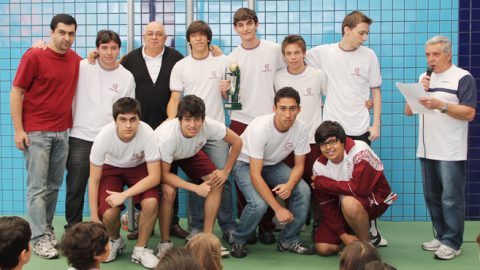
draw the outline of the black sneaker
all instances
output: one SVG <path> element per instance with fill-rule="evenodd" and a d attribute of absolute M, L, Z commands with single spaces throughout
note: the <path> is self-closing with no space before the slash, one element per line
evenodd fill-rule
<path fill-rule="evenodd" d="M 259 240 L 262 244 L 269 245 L 274 244 L 276 241 L 276 239 L 273 233 L 274 232 L 270 230 L 266 230 L 264 231 L 259 231 Z"/>
<path fill-rule="evenodd" d="M 305 244 L 299 241 L 299 242 L 287 244 L 283 244 L 279 242 L 277 246 L 277 250 L 282 252 L 289 251 L 293 253 L 304 255 L 310 255 L 314 254 L 314 251 L 312 247 Z"/>
<path fill-rule="evenodd" d="M 232 249 L 230 253 L 230 255 L 236 258 L 243 258 L 248 255 L 247 254 L 246 244 L 242 244 L 234 242 L 232 245 Z"/>

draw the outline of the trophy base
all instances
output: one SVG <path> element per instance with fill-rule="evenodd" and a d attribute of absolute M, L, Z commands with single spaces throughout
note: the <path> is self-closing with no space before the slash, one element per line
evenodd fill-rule
<path fill-rule="evenodd" d="M 224 108 L 227 110 L 242 110 L 242 104 L 238 102 L 234 102 L 230 103 L 226 103 L 224 104 Z"/>

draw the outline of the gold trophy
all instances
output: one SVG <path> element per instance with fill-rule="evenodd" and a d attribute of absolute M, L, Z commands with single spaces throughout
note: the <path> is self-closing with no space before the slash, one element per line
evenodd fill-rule
<path fill-rule="evenodd" d="M 240 69 L 237 63 L 232 63 L 225 72 L 225 79 L 230 80 L 230 89 L 227 93 L 228 97 L 228 101 L 224 103 L 224 108 L 227 110 L 240 110 L 242 109 L 242 105 L 239 101 L 240 83 Z"/>

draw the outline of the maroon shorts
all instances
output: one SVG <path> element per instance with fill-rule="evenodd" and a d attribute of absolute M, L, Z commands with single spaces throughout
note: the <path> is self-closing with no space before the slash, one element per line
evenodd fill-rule
<path fill-rule="evenodd" d="M 238 135 L 240 136 L 244 131 L 247 127 L 249 125 L 233 120 L 232 120 L 229 128 L 233 131 Z"/>
<path fill-rule="evenodd" d="M 110 195 L 106 191 L 124 192 L 124 186 L 131 187 L 148 175 L 147 165 L 144 163 L 136 167 L 128 168 L 123 168 L 115 167 L 110 165 L 104 164 L 102 170 L 102 174 L 98 192 L 99 204 L 98 213 L 101 218 L 106 210 L 112 207 L 106 202 L 106 198 Z M 134 196 L 133 200 L 135 204 L 139 204 L 143 200 L 149 198 L 155 198 L 159 202 L 159 196 L 156 188 L 154 187 Z M 125 207 L 123 204 L 120 207 L 122 211 Z"/>
<path fill-rule="evenodd" d="M 316 230 L 315 235 L 315 243 L 325 243 L 338 245 L 342 242 L 337 234 L 323 221 L 322 221 Z M 369 220 L 373 220 L 381 216 L 387 209 L 389 205 L 382 203 L 378 205 L 371 205 L 370 207 L 370 202 L 368 198 L 361 197 L 363 198 L 356 197 L 357 200 L 362 204 L 364 208 L 367 212 L 369 216 Z"/>
<path fill-rule="evenodd" d="M 200 183 L 203 182 L 201 178 L 210 174 L 216 170 L 217 168 L 209 158 L 206 153 L 201 150 L 196 154 L 189 158 L 174 161 L 172 165 L 172 169 L 176 164 L 181 168 L 190 179 L 196 183 Z"/>

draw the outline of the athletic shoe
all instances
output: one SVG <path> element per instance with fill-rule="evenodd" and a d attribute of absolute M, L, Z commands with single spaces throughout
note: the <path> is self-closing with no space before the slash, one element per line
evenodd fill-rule
<path fill-rule="evenodd" d="M 126 245 L 122 237 L 121 237 L 118 239 L 114 240 L 110 239 L 109 242 L 110 248 L 110 252 L 108 258 L 104 261 L 107 263 L 112 261 L 116 259 L 118 254 L 123 254 L 126 248 Z"/>
<path fill-rule="evenodd" d="M 282 252 L 289 251 L 293 253 L 304 255 L 310 255 L 314 254 L 314 249 L 310 246 L 307 245 L 300 241 L 299 242 L 293 243 L 281 243 L 279 242 L 277 246 L 277 250 Z"/>
<path fill-rule="evenodd" d="M 459 256 L 461 253 L 461 249 L 456 250 L 443 244 L 441 244 L 439 248 L 435 251 L 434 256 L 435 259 L 446 260 L 450 260 L 457 256 Z"/>
<path fill-rule="evenodd" d="M 229 257 L 230 253 L 227 248 L 225 248 L 222 244 L 221 249 L 221 254 L 222 258 Z"/>
<path fill-rule="evenodd" d="M 266 231 L 259 230 L 259 240 L 262 244 L 269 245 L 274 244 L 276 241 L 276 239 L 273 233 L 273 231 L 269 230 L 264 230 Z"/>
<path fill-rule="evenodd" d="M 427 242 L 422 243 L 422 249 L 428 251 L 435 251 L 440 247 L 442 243 L 438 240 L 436 238 L 432 240 Z"/>
<path fill-rule="evenodd" d="M 146 268 L 155 268 L 159 262 L 159 259 L 154 255 L 153 254 L 153 250 L 142 247 L 134 247 L 133 252 L 131 258 L 131 262 L 143 265 Z"/>
<path fill-rule="evenodd" d="M 33 252 L 39 256 L 39 257 L 47 259 L 51 259 L 58 258 L 59 255 L 57 250 L 54 247 L 48 235 L 46 234 L 45 234 L 36 241 L 33 246 Z"/>
<path fill-rule="evenodd" d="M 234 242 L 232 245 L 232 249 L 230 253 L 233 257 L 238 258 L 243 258 L 248 255 L 247 254 L 246 244 L 242 244 Z"/>
<path fill-rule="evenodd" d="M 165 254 L 169 249 L 173 247 L 173 242 L 172 244 L 171 240 L 167 240 L 160 242 L 157 246 L 157 253 L 156 255 L 159 260 L 161 260 Z"/>
<path fill-rule="evenodd" d="M 374 245 L 376 247 L 384 247 L 388 246 L 388 241 L 383 237 L 378 229 L 377 225 L 376 220 L 371 220 L 370 225 L 369 234 L 370 232 L 370 243 Z"/>
<path fill-rule="evenodd" d="M 53 246 L 53 247 L 57 248 L 59 244 L 58 241 L 55 236 L 54 229 L 51 225 L 47 225 L 46 229 L 45 234 L 48 235 L 49 239 Z"/>

